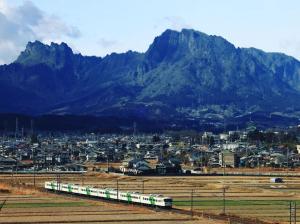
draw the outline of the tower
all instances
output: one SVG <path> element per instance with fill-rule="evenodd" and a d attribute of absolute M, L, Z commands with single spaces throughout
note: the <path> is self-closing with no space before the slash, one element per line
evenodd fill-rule
<path fill-rule="evenodd" d="M 32 118 L 31 121 L 30 126 L 31 124 L 30 128 L 31 126 L 31 135 L 33 135 L 34 126 L 34 122 Z"/>
<path fill-rule="evenodd" d="M 18 119 L 16 116 L 15 130 L 15 139 L 17 139 L 18 135 Z"/>
<path fill-rule="evenodd" d="M 137 125 L 135 121 L 133 124 L 133 135 L 136 136 L 137 132 Z"/>

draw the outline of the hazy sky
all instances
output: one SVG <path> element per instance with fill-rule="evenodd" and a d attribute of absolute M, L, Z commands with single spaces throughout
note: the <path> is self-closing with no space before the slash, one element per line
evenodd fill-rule
<path fill-rule="evenodd" d="M 63 41 L 72 47 L 75 52 L 80 52 L 84 55 L 91 55 L 104 56 L 112 52 L 124 52 L 130 49 L 137 51 L 144 52 L 155 37 L 159 35 L 167 28 L 178 30 L 185 28 L 192 28 L 210 34 L 221 35 L 238 47 L 254 47 L 273 52 L 282 52 L 300 59 L 300 0 L 294 0 L 33 0 L 29 1 L 19 0 L 0 0 L 0 64 L 12 62 L 25 47 L 26 43 L 37 39 L 45 43 Z"/>

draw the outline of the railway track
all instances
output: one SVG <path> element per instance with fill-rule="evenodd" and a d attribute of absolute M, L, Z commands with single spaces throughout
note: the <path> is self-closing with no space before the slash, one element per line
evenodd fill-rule
<path fill-rule="evenodd" d="M 162 221 L 174 222 L 178 221 L 179 222 L 188 221 L 191 219 L 185 218 L 187 219 L 181 218 L 179 219 L 125 219 L 119 220 L 121 219 L 109 220 L 85 220 L 84 222 L 79 220 L 72 220 L 68 221 L 66 220 L 62 221 L 62 220 L 57 221 L 51 220 L 51 222 L 47 221 L 39 221 L 21 222 L 16 222 L 16 224 L 24 224 L 35 223 L 40 224 L 59 223 L 100 223 L 109 223 L 118 222 L 123 223 L 138 222 L 145 223 L 149 222 L 150 223 Z M 1 224 L 12 224 L 12 222 L 1 222 Z"/>
<path fill-rule="evenodd" d="M 120 205 L 120 203 L 124 205 L 133 206 L 139 208 L 146 208 L 156 212 L 166 212 L 170 213 L 183 215 L 190 216 L 187 220 L 190 220 L 195 218 L 196 217 L 201 217 L 209 219 L 224 221 L 227 221 L 228 223 L 235 224 L 276 224 L 273 222 L 269 222 L 257 219 L 258 218 L 246 218 L 240 217 L 236 215 L 218 214 L 215 214 L 202 211 L 189 210 L 177 208 L 167 208 L 155 206 L 144 205 L 133 203 L 127 203 L 123 201 L 110 200 L 103 198 L 97 198 L 89 196 L 72 194 L 63 192 L 55 192 L 46 190 L 42 188 L 39 190 L 53 194 L 63 195 L 67 197 L 74 198 L 86 199 L 94 201 L 99 201 L 108 203 L 113 204 Z M 69 223 L 77 223 L 75 222 L 66 222 Z M 157 220 L 160 221 L 162 220 Z M 180 220 L 183 221 L 185 220 Z"/>

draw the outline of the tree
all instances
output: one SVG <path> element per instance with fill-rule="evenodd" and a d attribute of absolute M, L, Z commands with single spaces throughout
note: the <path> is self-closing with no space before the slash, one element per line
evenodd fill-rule
<path fill-rule="evenodd" d="M 160 142 L 161 139 L 160 138 L 158 135 L 154 135 L 152 138 L 152 142 L 155 143 Z"/>
<path fill-rule="evenodd" d="M 32 143 L 30 144 L 38 143 L 38 138 L 36 134 L 32 134 L 31 137 L 30 142 Z"/>

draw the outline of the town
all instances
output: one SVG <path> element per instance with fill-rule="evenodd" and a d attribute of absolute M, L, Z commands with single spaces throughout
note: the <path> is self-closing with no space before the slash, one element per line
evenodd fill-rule
<path fill-rule="evenodd" d="M 9 172 L 13 173 L 32 172 L 40 173 L 55 172 L 84 172 L 88 171 L 121 173 L 131 175 L 185 175 L 208 174 L 225 174 L 225 172 L 237 172 L 244 169 L 257 171 L 277 169 L 293 169 L 300 166 L 300 126 L 290 127 L 285 130 L 257 130 L 253 125 L 244 130 L 237 130 L 218 133 L 206 132 L 198 133 L 194 131 L 172 131 L 160 134 L 145 134 L 141 133 L 123 134 L 106 134 L 88 133 L 84 134 L 72 133 L 61 133 L 29 132 L 25 134 L 21 132 L 3 132 L 0 141 L 0 171 L 5 173 Z"/>

